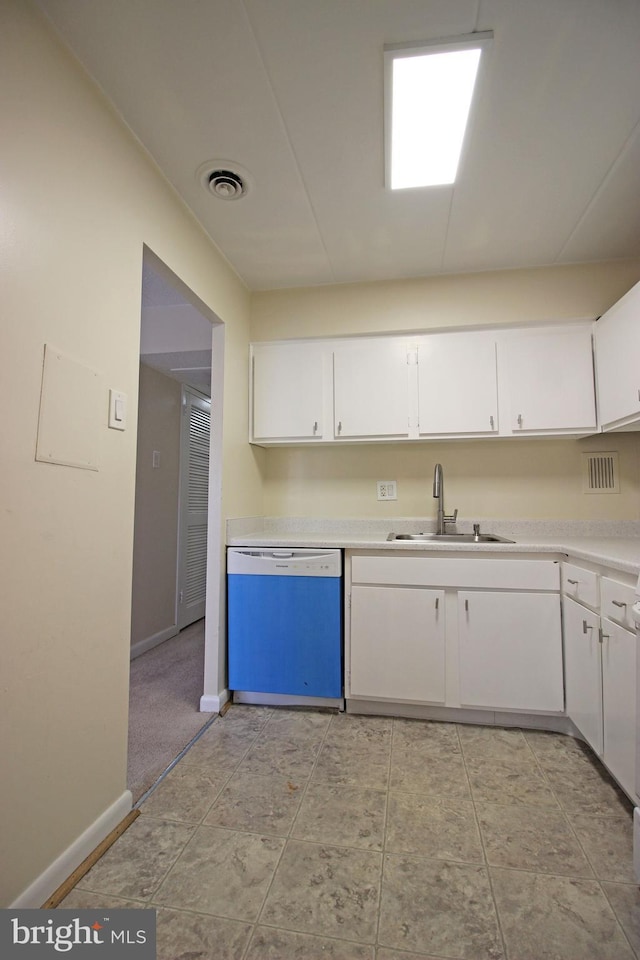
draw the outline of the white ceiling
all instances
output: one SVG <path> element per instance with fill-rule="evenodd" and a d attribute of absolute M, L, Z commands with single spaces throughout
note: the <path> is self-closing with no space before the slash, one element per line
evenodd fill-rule
<path fill-rule="evenodd" d="M 188 0 L 39 0 L 40 5 L 248 286 L 255 289 L 406 277 L 640 256 L 640 0 Z M 383 185 L 383 44 L 467 34 L 492 29 L 495 37 L 480 80 L 456 186 L 389 192 Z M 251 173 L 252 190 L 234 203 L 213 198 L 200 184 L 196 171 L 208 159 L 235 161 Z"/>

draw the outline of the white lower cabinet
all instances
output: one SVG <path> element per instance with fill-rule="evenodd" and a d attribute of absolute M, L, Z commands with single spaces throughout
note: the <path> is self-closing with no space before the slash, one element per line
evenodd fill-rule
<path fill-rule="evenodd" d="M 394 702 L 519 712 L 562 713 L 564 706 L 558 563 L 547 559 L 442 558 L 399 553 L 385 556 L 355 554 L 348 565 L 348 631 L 346 643 L 346 698 L 373 699 Z"/>
<path fill-rule="evenodd" d="M 603 730 L 603 756 L 608 767 L 628 794 L 635 795 L 636 727 L 636 639 L 635 634 L 603 618 L 602 623 Z"/>
<path fill-rule="evenodd" d="M 560 602 L 558 593 L 535 593 L 488 591 L 458 591 L 458 625 L 461 705 L 524 711 L 561 712 L 564 708 L 560 611 Z"/>
<path fill-rule="evenodd" d="M 445 703 L 445 624 L 444 591 L 402 586 L 353 585 L 351 596 L 351 694 L 356 696 L 437 703 Z"/>
<path fill-rule="evenodd" d="M 567 715 L 629 796 L 635 797 L 636 739 L 636 632 L 626 628 L 633 598 L 633 586 L 603 577 L 599 579 L 602 599 L 602 611 L 591 610 L 565 595 L 563 605 Z M 610 610 L 621 622 L 617 623 L 601 614 Z"/>
<path fill-rule="evenodd" d="M 565 596 L 563 600 L 565 657 L 566 709 L 569 717 L 598 755 L 602 755 L 603 748 L 602 703 L 602 668 L 599 638 L 600 616 L 581 606 L 575 601 Z"/>

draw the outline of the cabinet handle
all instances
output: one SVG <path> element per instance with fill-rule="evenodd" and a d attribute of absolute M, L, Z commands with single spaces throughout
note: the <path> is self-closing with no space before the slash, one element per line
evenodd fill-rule
<path fill-rule="evenodd" d="M 313 425 L 313 433 L 316 434 L 318 430 L 318 421 L 316 420 Z"/>
<path fill-rule="evenodd" d="M 600 628 L 599 633 L 599 644 L 603 644 L 604 639 L 610 639 L 610 636 L 603 633 L 602 628 Z"/>
<path fill-rule="evenodd" d="M 567 578 L 567 582 L 572 585 L 576 585 L 580 582 L 578 580 L 568 579 Z"/>
<path fill-rule="evenodd" d="M 494 417 L 492 414 L 489 419 L 490 419 L 490 427 L 493 431 L 494 427 Z"/>
<path fill-rule="evenodd" d="M 469 610 L 469 603 L 468 599 L 465 599 L 465 612 L 468 612 Z"/>
<path fill-rule="evenodd" d="M 342 429 L 342 421 L 339 421 L 337 427 L 337 431 L 338 435 L 341 433 Z"/>
<path fill-rule="evenodd" d="M 583 634 L 585 634 L 586 635 L 588 630 L 592 630 L 594 626 L 586 624 L 588 623 L 583 618 Z"/>
<path fill-rule="evenodd" d="M 439 598 L 436 598 L 435 601 L 435 610 L 438 611 L 439 607 Z"/>
<path fill-rule="evenodd" d="M 625 608 L 627 607 L 627 603 L 622 602 L 614 600 L 612 600 L 612 605 L 613 605 L 619 608 Z"/>
<path fill-rule="evenodd" d="M 523 424 L 523 419 L 522 414 L 519 414 L 517 418 L 517 423 L 519 428 L 520 427 L 521 428 Z"/>

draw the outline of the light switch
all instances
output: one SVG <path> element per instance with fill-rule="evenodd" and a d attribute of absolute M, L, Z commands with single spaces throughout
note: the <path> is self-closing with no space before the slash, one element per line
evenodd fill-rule
<path fill-rule="evenodd" d="M 109 394 L 109 427 L 113 429 L 122 430 L 126 430 L 127 400 L 126 394 L 122 392 L 110 389 Z"/>

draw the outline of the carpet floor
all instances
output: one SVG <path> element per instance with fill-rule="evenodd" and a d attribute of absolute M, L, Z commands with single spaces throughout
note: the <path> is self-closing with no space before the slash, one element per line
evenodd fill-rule
<path fill-rule="evenodd" d="M 134 804 L 146 792 L 181 751 L 210 719 L 212 714 L 199 712 L 199 703 L 203 688 L 204 642 L 204 618 L 186 628 L 175 637 L 146 652 L 131 662 L 129 716 L 128 767 L 127 784 L 133 795 Z"/>

